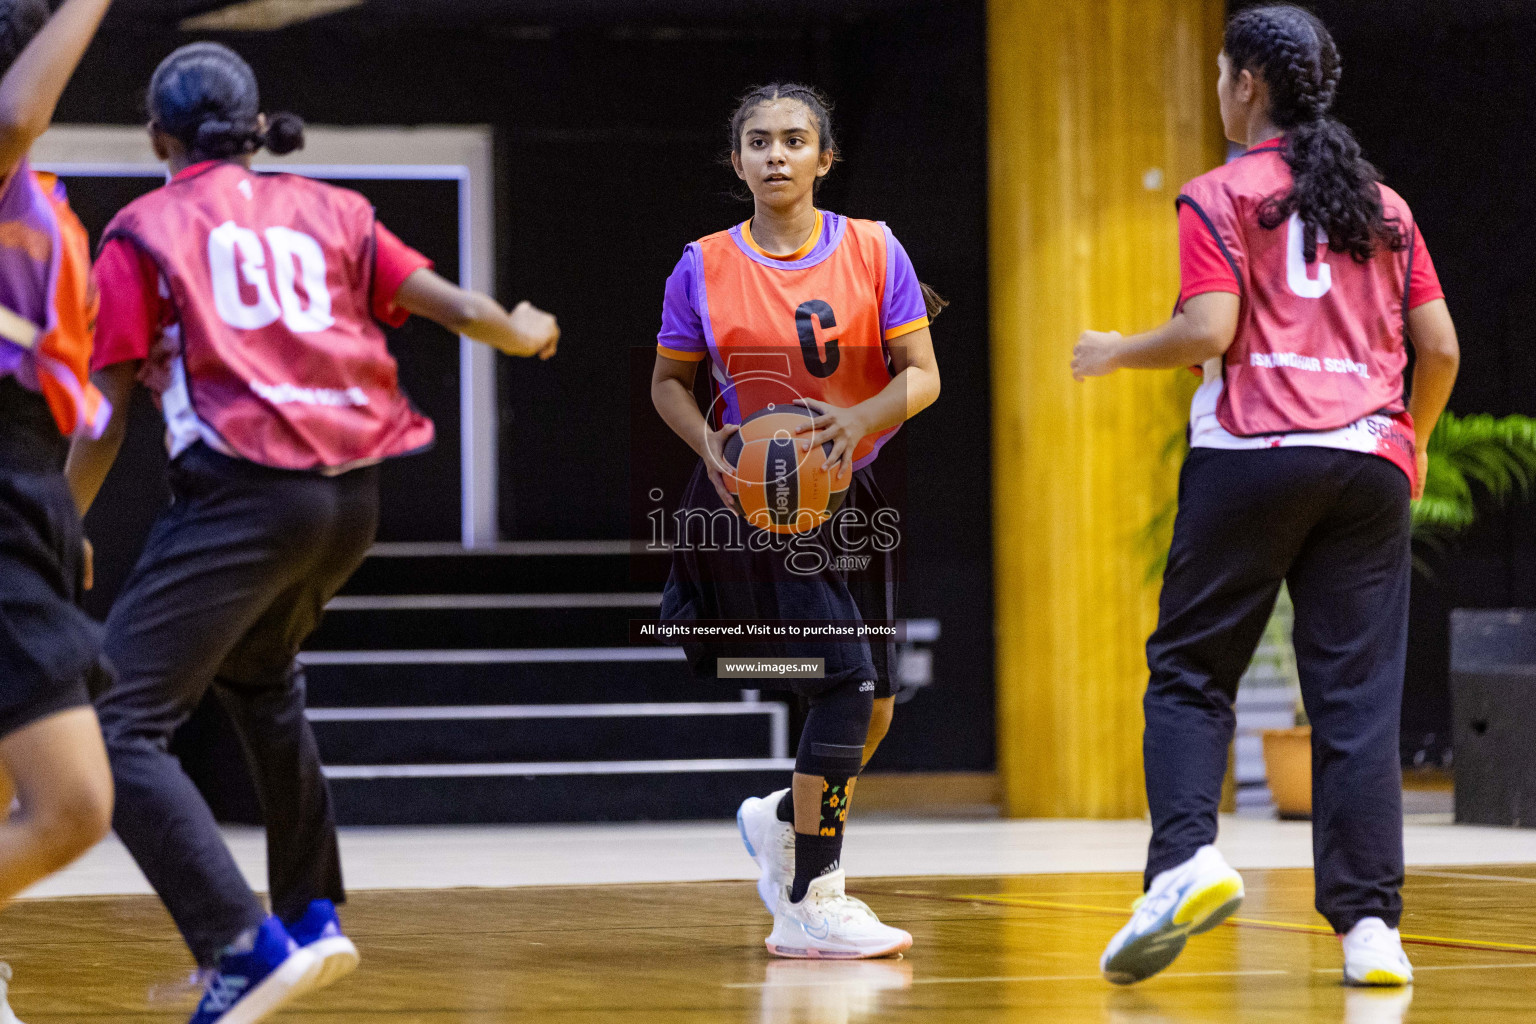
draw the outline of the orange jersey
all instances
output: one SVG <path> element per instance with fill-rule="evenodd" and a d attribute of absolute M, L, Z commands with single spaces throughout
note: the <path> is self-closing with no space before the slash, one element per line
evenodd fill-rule
<path fill-rule="evenodd" d="M 668 283 L 659 354 L 678 360 L 710 360 L 716 395 L 712 418 L 719 423 L 738 423 L 759 410 L 808 398 L 847 408 L 879 394 L 893 378 L 889 342 L 928 325 L 920 287 L 906 253 L 883 224 L 819 212 L 817 228 L 801 249 L 784 257 L 766 253 L 754 243 L 746 223 L 692 242 Z M 855 449 L 855 466 L 868 465 L 897 427 L 864 438 Z"/>
<path fill-rule="evenodd" d="M 88 378 L 98 298 L 91 275 L 88 234 L 68 205 L 61 185 L 53 175 L 34 172 L 24 158 L 0 190 L 0 376 L 14 374 L 27 387 L 43 394 L 61 434 L 100 437 L 110 417 L 111 407 Z"/>

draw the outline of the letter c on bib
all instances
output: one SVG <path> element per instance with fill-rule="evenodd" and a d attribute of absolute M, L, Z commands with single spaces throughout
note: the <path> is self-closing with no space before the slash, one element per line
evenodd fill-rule
<path fill-rule="evenodd" d="M 1314 262 L 1318 277 L 1312 278 L 1304 258 L 1304 245 L 1305 227 L 1298 214 L 1293 213 L 1287 223 L 1287 283 L 1293 293 L 1301 298 L 1319 299 L 1331 289 L 1331 268 L 1321 257 Z M 1317 228 L 1317 245 L 1319 254 L 1324 251 L 1328 240 L 1326 233 L 1322 228 Z"/>

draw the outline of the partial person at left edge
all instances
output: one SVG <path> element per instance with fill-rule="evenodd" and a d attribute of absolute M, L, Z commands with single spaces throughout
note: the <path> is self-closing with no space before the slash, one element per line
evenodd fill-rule
<path fill-rule="evenodd" d="M 171 495 L 107 618 L 103 645 L 118 677 L 97 702 L 117 795 L 112 826 L 165 904 L 208 981 L 193 1024 L 253 1024 L 356 968 L 359 952 L 342 931 L 336 907 L 345 900 L 333 805 L 306 713 L 306 680 L 295 656 L 374 541 L 380 503 L 378 463 L 424 449 L 433 439 L 433 424 L 406 399 L 383 327 L 416 314 L 509 355 L 551 357 L 560 339 L 555 318 L 525 302 L 509 312 L 491 297 L 452 285 L 380 223 L 365 196 L 309 178 L 250 169 L 257 150 L 283 155 L 303 147 L 303 122 L 292 113 L 263 114 L 255 71 L 229 47 L 205 42 L 182 46 L 163 60 L 148 85 L 149 137 L 172 177 L 164 186 L 132 202 L 108 224 L 95 268 L 102 295 L 94 362 L 98 386 L 122 410 L 140 383 L 152 392 L 165 418 Z M 168 748 L 170 737 L 212 689 L 238 732 L 267 828 L 270 914 L 236 865 L 207 803 Z M 81 509 L 89 508 L 119 451 L 127 417 L 119 411 L 99 440 L 77 439 L 65 471 Z"/>
<path fill-rule="evenodd" d="M 96 299 L 91 283 L 88 238 L 53 176 L 34 172 L 27 157 L 34 142 L 48 128 L 60 97 L 110 4 L 110 0 L 66 0 L 52 16 L 45 0 L 0 0 L 0 236 L 0 820 L 0 904 L 70 863 L 101 839 L 108 830 L 114 793 L 108 761 L 88 690 L 102 671 L 100 629 L 77 605 L 91 575 L 80 518 L 62 471 L 70 436 L 99 436 L 111 409 L 88 377 Z M 19 1024 L 7 1001 L 10 968 L 0 963 L 0 1024 Z"/>

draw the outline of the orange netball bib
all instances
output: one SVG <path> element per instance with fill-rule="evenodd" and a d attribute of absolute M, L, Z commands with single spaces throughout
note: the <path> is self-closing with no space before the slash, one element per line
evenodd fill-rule
<path fill-rule="evenodd" d="M 741 422 L 758 411 L 808 398 L 847 408 L 878 394 L 892 379 L 889 354 L 881 332 L 881 304 L 886 292 L 887 260 L 886 231 L 879 223 L 826 214 L 830 236 L 803 258 L 778 260 L 755 249 L 739 227 L 709 235 L 697 242 L 703 280 L 699 305 L 717 390 L 717 417 L 724 422 Z M 864 438 L 855 449 L 855 466 L 867 465 L 897 427 Z"/>

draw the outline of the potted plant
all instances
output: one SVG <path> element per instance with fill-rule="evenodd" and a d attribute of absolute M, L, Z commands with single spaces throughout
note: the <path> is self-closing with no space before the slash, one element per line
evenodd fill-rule
<path fill-rule="evenodd" d="M 1536 419 L 1515 415 L 1498 418 L 1484 414 L 1460 417 L 1446 411 L 1429 440 L 1430 463 L 1422 497 L 1413 503 L 1413 538 L 1417 545 L 1439 550 L 1474 523 L 1478 511 L 1472 484 L 1476 482 L 1495 506 L 1505 505 L 1514 494 L 1527 499 L 1536 483 Z M 1293 728 L 1263 730 L 1262 735 L 1268 785 L 1281 817 L 1310 817 L 1312 763 L 1310 733 L 1297 686 L 1296 724 Z M 1279 643 L 1290 650 L 1288 597 L 1283 593 L 1266 631 L 1265 647 L 1272 647 L 1275 641 L 1269 630 L 1282 629 Z M 1415 569 L 1430 576 L 1431 570 L 1415 551 Z M 1294 673 L 1294 654 L 1289 665 Z"/>
<path fill-rule="evenodd" d="M 1266 779 L 1272 799 L 1281 818 L 1307 818 L 1311 810 L 1311 732 L 1300 698 L 1299 678 L 1291 636 L 1294 611 L 1287 588 L 1283 584 L 1253 662 L 1244 678 L 1244 685 L 1252 685 L 1261 677 L 1254 670 L 1262 665 L 1267 667 L 1271 687 L 1278 685 L 1290 694 L 1294 721 L 1287 727 L 1260 730 Z"/>

